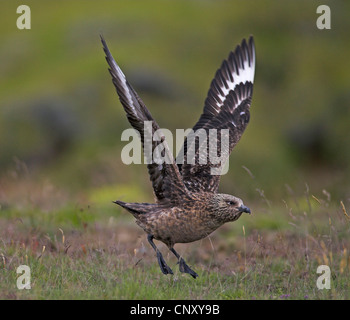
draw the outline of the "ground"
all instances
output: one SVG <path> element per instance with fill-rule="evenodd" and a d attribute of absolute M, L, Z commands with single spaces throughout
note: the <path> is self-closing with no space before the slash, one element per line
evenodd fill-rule
<path fill-rule="evenodd" d="M 269 201 L 265 198 L 251 205 L 253 215 L 244 215 L 236 222 L 224 225 L 206 239 L 189 244 L 176 244 L 178 252 L 183 255 L 190 266 L 199 274 L 199 278 L 193 279 L 188 275 L 179 272 L 175 258 L 162 243 L 157 243 L 175 274 L 164 276 L 159 269 L 154 251 L 147 242 L 146 235 L 135 223 L 131 215 L 110 202 L 99 200 L 99 196 L 81 197 L 78 204 L 66 199 L 58 189 L 46 183 L 30 191 L 26 206 L 3 205 L 0 212 L 0 299 L 349 299 L 350 258 L 348 254 L 350 221 L 345 207 L 331 200 L 331 196 L 325 191 L 319 196 L 313 195 L 307 189 L 300 198 L 290 193 L 288 200 Z M 29 265 L 31 273 L 31 290 L 19 290 L 16 285 L 20 274 L 15 273 L 19 265 Z M 317 289 L 316 281 L 322 274 L 316 273 L 319 265 L 328 265 L 331 272 L 331 289 Z M 11 200 L 11 190 L 15 187 L 8 184 L 6 194 Z M 19 181 L 16 191 L 25 189 L 23 181 Z M 5 198 L 5 188 L 1 196 Z M 39 197 L 45 195 L 45 200 Z"/>

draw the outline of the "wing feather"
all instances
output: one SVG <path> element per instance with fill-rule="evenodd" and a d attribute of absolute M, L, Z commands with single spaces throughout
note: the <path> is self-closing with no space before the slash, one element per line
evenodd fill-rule
<path fill-rule="evenodd" d="M 180 169 L 185 184 L 190 191 L 217 192 L 220 178 L 220 173 L 212 169 L 222 168 L 232 150 L 240 139 L 250 119 L 250 108 L 253 89 L 253 85 L 255 70 L 255 50 L 253 37 L 250 37 L 248 44 L 244 38 L 241 44 L 236 47 L 235 51 L 230 53 L 228 59 L 224 60 L 211 83 L 205 103 L 204 109 L 200 118 L 193 128 L 191 133 L 187 137 L 181 150 L 176 160 Z M 229 146 L 227 150 L 221 150 L 221 143 L 222 137 L 218 132 L 216 145 L 216 156 L 222 156 L 223 160 L 219 163 L 214 163 L 211 160 L 214 155 L 209 148 L 209 143 L 207 143 L 207 149 L 200 148 L 203 146 L 196 137 L 196 133 L 200 128 L 206 134 L 207 138 L 210 136 L 210 129 L 215 129 L 219 131 L 222 129 L 227 129 L 229 134 Z M 206 156 L 206 164 L 201 164 L 199 159 L 203 159 L 203 150 Z"/>
<path fill-rule="evenodd" d="M 148 164 L 148 170 L 157 202 L 161 203 L 165 203 L 169 201 L 174 205 L 183 200 L 184 196 L 189 198 L 190 194 L 183 182 L 182 177 L 176 164 L 174 158 L 162 133 L 159 126 L 153 118 L 148 109 L 127 80 L 124 74 L 112 56 L 102 35 L 101 40 L 106 57 L 113 83 L 116 89 L 117 93 L 127 115 L 129 121 L 133 128 L 139 132 L 143 148 L 147 145 L 151 146 L 151 154 L 145 153 L 145 157 Z M 156 162 L 155 149 L 162 143 L 164 148 L 162 156 L 165 156 L 166 162 L 161 164 Z M 145 126 L 146 121 L 152 124 L 149 126 Z M 154 139 L 156 131 L 159 139 Z"/>

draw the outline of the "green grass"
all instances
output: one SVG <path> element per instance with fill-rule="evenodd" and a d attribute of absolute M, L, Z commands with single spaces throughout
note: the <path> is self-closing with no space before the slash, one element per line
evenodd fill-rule
<path fill-rule="evenodd" d="M 310 207 L 304 197 L 290 199 L 277 205 L 271 203 L 269 208 L 258 202 L 253 215 L 245 215 L 233 224 L 226 224 L 208 238 L 191 244 L 176 246 L 200 277 L 194 280 L 189 275 L 180 273 L 174 257 L 169 254 L 165 246 L 159 243 L 160 249 L 174 272 L 173 276 L 165 276 L 160 272 L 153 250 L 148 244 L 144 232 L 135 225 L 131 216 L 106 200 L 104 196 L 109 191 L 105 189 L 90 191 L 89 199 L 95 202 L 86 209 L 67 201 L 58 209 L 43 210 L 44 203 L 33 203 L 31 210 L 7 207 L 0 210 L 0 299 L 239 299 L 349 299 L 350 258 L 348 254 L 350 222 L 339 205 L 320 197 L 310 197 Z M 332 275 L 331 290 L 317 290 L 317 267 L 322 264 L 330 265 Z M 19 276 L 16 272 L 17 267 L 24 264 L 31 268 L 31 290 L 17 290 L 16 281 Z M 135 189 L 120 188 L 126 197 L 131 197 Z"/>
<path fill-rule="evenodd" d="M 1 279 L 0 295 L 2 299 L 12 298 L 25 299 L 286 299 L 329 299 L 333 298 L 344 299 L 349 299 L 348 284 L 349 271 L 342 274 L 335 272 L 332 281 L 332 289 L 320 291 L 316 287 L 316 273 L 317 263 L 313 262 L 307 269 L 305 261 L 300 260 L 291 265 L 288 260 L 277 258 L 269 258 L 267 263 L 257 258 L 255 263 L 248 262 L 246 269 L 229 274 L 222 273 L 219 267 L 214 267 L 210 270 L 198 261 L 196 270 L 199 271 L 199 278 L 194 280 L 187 275 L 183 275 L 176 271 L 174 276 L 165 276 L 161 274 L 152 252 L 147 252 L 153 259 L 147 258 L 145 262 L 136 264 L 134 257 L 130 256 L 120 258 L 118 253 L 109 251 L 101 244 L 100 248 L 89 248 L 86 253 L 76 253 L 72 255 L 63 251 L 59 252 L 45 252 L 41 255 L 33 255 L 24 248 L 13 249 L 9 248 L 1 254 L 11 261 L 10 266 L 2 266 L 0 271 Z M 16 280 L 18 276 L 15 271 L 16 264 L 28 264 L 31 269 L 31 289 L 21 291 L 16 288 Z"/>

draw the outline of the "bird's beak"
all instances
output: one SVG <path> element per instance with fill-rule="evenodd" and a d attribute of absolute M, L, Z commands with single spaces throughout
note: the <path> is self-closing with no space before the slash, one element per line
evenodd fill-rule
<path fill-rule="evenodd" d="M 243 205 L 242 205 L 238 208 L 240 212 L 243 212 L 251 214 L 251 212 L 250 208 L 247 207 Z"/>

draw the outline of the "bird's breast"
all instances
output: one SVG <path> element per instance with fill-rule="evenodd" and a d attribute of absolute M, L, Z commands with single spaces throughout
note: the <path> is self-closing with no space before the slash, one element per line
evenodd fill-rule
<path fill-rule="evenodd" d="M 152 234 L 157 240 L 161 240 L 168 245 L 172 246 L 176 243 L 185 243 L 199 240 L 207 236 L 220 226 L 215 222 L 205 210 L 202 211 L 198 210 L 187 211 L 179 208 L 170 208 L 156 213 L 144 215 L 137 223 L 149 234 Z"/>

